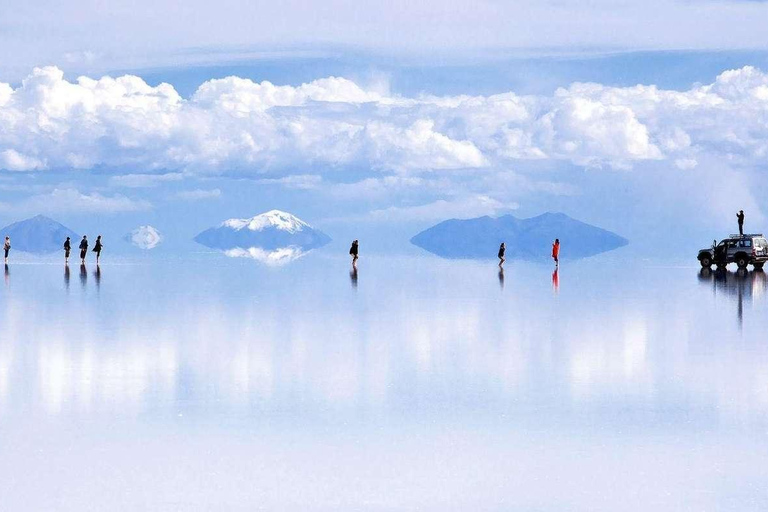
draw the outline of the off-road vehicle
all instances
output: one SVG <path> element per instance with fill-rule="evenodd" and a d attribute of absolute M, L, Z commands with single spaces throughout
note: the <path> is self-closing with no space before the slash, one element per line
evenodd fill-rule
<path fill-rule="evenodd" d="M 723 267 L 730 263 L 736 263 L 739 268 L 746 268 L 750 263 L 756 270 L 760 270 L 768 259 L 768 240 L 761 234 L 732 235 L 709 248 L 700 250 L 698 254 L 698 260 L 703 268 L 710 268 L 712 264 Z"/>

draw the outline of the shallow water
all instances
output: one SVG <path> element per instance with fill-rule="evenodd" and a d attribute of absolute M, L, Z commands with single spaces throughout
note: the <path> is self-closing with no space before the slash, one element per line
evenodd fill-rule
<path fill-rule="evenodd" d="M 36 260 L 11 264 L 0 292 L 0 495 L 7 510 L 323 510 L 760 511 L 768 509 L 768 284 L 764 273 L 700 273 L 698 267 L 663 267 L 646 261 L 620 265 L 600 258 L 564 263 L 556 276 L 549 265 L 509 262 L 502 277 L 494 264 L 412 257 L 362 259 L 355 277 L 346 260 L 319 253 L 278 268 L 211 255 L 156 260 L 124 259 L 85 269 Z"/>

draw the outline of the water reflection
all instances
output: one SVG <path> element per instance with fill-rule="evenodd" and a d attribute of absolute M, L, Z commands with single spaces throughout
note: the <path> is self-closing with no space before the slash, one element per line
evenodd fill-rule
<path fill-rule="evenodd" d="M 354 289 L 356 289 L 358 285 L 358 270 L 355 264 L 349 272 L 351 284 Z"/>
<path fill-rule="evenodd" d="M 95 281 L 97 292 L 100 290 L 101 278 L 101 273 L 100 266 L 97 264 L 94 274 Z"/>
<path fill-rule="evenodd" d="M 553 290 L 556 295 L 559 293 L 559 287 L 560 283 L 559 278 L 559 266 L 556 266 L 552 274 L 552 286 Z"/>
<path fill-rule="evenodd" d="M 735 300 L 739 326 L 743 328 L 745 302 L 748 304 L 755 300 L 761 300 L 765 292 L 766 284 L 766 273 L 761 270 L 748 271 L 747 269 L 739 269 L 734 272 L 720 267 L 714 271 L 708 268 L 702 268 L 698 275 L 699 282 L 712 287 L 714 295 L 723 294 Z"/>
<path fill-rule="evenodd" d="M 504 272 L 504 268 L 500 266 L 498 273 L 498 278 L 500 286 L 500 287 L 503 291 L 504 288 L 504 278 L 505 280 Z"/>
<path fill-rule="evenodd" d="M 86 286 L 87 282 L 87 270 L 85 264 L 81 263 L 80 268 L 79 276 L 82 289 L 84 290 Z"/>
<path fill-rule="evenodd" d="M 4 280 L 7 287 L 10 283 L 10 274 L 9 265 L 6 263 L 4 266 Z"/>
<path fill-rule="evenodd" d="M 281 266 L 292 262 L 308 254 L 311 250 L 305 250 L 297 246 L 290 246 L 271 250 L 267 250 L 259 247 L 235 248 L 223 251 L 226 256 L 234 258 L 248 258 L 253 259 L 269 266 Z"/>
<path fill-rule="evenodd" d="M 65 288 L 68 292 L 69 291 L 70 279 L 70 270 L 68 264 L 65 264 L 64 271 L 64 280 Z"/>

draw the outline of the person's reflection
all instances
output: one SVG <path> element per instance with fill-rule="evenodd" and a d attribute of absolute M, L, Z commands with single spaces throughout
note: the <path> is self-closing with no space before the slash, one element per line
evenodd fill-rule
<path fill-rule="evenodd" d="M 502 267 L 500 267 L 498 274 L 499 283 L 502 290 L 504 289 L 504 268 Z"/>
<path fill-rule="evenodd" d="M 10 276 L 9 265 L 6 263 L 4 266 L 4 280 L 7 287 L 10 283 Z"/>
<path fill-rule="evenodd" d="M 85 265 L 81 263 L 80 267 L 80 271 L 79 275 L 82 289 L 85 289 L 87 281 L 87 270 Z"/>
<path fill-rule="evenodd" d="M 355 264 L 349 272 L 351 284 L 354 289 L 357 289 L 358 281 L 358 270 Z"/>
<path fill-rule="evenodd" d="M 556 266 L 552 275 L 552 284 L 553 290 L 557 295 L 559 292 L 559 266 Z"/>
<path fill-rule="evenodd" d="M 99 265 L 97 265 L 94 274 L 97 293 L 100 289 L 101 273 Z"/>
<path fill-rule="evenodd" d="M 68 264 L 65 264 L 64 275 L 64 281 L 65 287 L 67 291 L 69 290 L 70 280 L 70 270 Z"/>

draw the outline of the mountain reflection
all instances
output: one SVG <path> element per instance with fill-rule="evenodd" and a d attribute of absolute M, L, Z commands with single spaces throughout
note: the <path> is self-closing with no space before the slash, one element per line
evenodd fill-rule
<path fill-rule="evenodd" d="M 565 415 L 591 410 L 624 414 L 628 409 L 653 407 L 697 410 L 711 402 L 711 414 L 764 421 L 768 416 L 764 371 L 768 364 L 768 348 L 762 343 L 728 343 L 736 334 L 720 321 L 718 301 L 695 296 L 696 287 L 664 288 L 671 276 L 659 276 L 653 288 L 647 284 L 656 274 L 639 272 L 621 279 L 596 271 L 580 278 L 576 267 L 569 269 L 569 292 L 554 298 L 548 285 L 549 268 L 534 276 L 522 268 L 512 293 L 498 294 L 499 277 L 482 266 L 461 268 L 408 265 L 366 268 L 366 282 L 373 285 L 354 290 L 345 280 L 330 280 L 320 268 L 279 276 L 270 272 L 244 277 L 238 268 L 209 270 L 205 287 L 195 281 L 202 269 L 168 266 L 136 276 L 138 269 L 110 267 L 110 287 L 125 291 L 96 298 L 36 293 L 48 289 L 45 282 L 12 294 L 0 303 L 0 323 L 5 327 L 0 352 L 0 409 L 24 403 L 52 414 L 107 411 L 142 412 L 201 406 L 214 415 L 217 409 L 326 411 L 330 408 L 425 412 L 454 408 L 485 411 L 542 410 Z M 699 278 L 716 292 L 741 297 L 745 306 L 763 295 L 765 279 L 761 273 L 713 275 Z M 745 322 L 743 340 L 751 340 L 759 327 Z M 570 295 L 578 283 L 589 283 L 577 301 Z M 633 290 L 632 301 L 621 300 L 627 289 Z M 338 263 L 340 272 L 348 266 L 346 258 Z M 674 277 L 684 284 L 686 273 Z"/>

